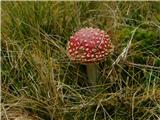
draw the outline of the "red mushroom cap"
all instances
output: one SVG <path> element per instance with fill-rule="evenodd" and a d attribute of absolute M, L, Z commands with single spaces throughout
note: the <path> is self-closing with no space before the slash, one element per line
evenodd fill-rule
<path fill-rule="evenodd" d="M 113 47 L 110 41 L 109 35 L 105 34 L 106 33 L 102 30 L 94 28 L 83 28 L 81 29 L 75 33 L 73 34 L 75 35 L 71 36 L 67 46 L 67 54 L 71 60 L 81 63 L 91 63 L 100 61 L 104 59 L 112 49 Z"/>

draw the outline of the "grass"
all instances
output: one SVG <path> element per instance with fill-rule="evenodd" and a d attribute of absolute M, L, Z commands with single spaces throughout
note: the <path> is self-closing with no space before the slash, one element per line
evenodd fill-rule
<path fill-rule="evenodd" d="M 1 20 L 1 51 L 1 58 L 2 67 L 1 71 L 2 85 L 1 91 L 2 95 L 1 107 L 3 120 L 10 120 L 18 117 L 22 119 L 57 120 L 138 120 L 156 120 L 160 119 L 160 7 L 160 2 L 85 2 L 28 2 L 19 2 L 3 1 L 1 4 L 2 9 Z M 76 64 L 69 60 L 66 54 L 66 44 L 72 34 L 79 29 L 86 26 L 99 28 L 110 34 L 112 42 L 114 46 L 114 50 L 105 60 L 98 65 L 99 75 L 96 86 L 90 86 L 96 88 L 96 93 L 92 94 L 89 90 L 89 87 L 86 82 L 87 78 L 85 65 Z"/>

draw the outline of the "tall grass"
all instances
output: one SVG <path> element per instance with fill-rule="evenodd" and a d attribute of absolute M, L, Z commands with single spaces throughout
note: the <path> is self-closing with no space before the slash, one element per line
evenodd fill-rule
<path fill-rule="evenodd" d="M 6 2 L 2 1 L 1 27 L 2 63 L 2 111 L 2 119 L 7 120 L 19 118 L 26 119 L 53 120 L 126 120 L 130 119 L 135 120 L 156 120 L 160 119 L 160 6 L 160 2 L 85 2 L 75 2 L 71 1 L 65 2 L 10 2 Z M 94 27 L 102 29 L 111 36 L 111 39 L 114 46 L 114 52 L 109 55 L 106 60 L 98 65 L 99 75 L 96 86 L 90 86 L 96 88 L 96 93 L 92 94 L 86 82 L 87 78 L 85 66 L 71 62 L 66 55 L 66 44 L 69 38 L 74 32 L 83 27 Z"/>

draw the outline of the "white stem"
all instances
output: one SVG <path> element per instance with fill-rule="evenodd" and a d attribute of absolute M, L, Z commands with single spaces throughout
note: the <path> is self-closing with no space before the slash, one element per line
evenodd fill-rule
<path fill-rule="evenodd" d="M 97 72 L 96 68 L 96 64 L 92 63 L 91 64 L 87 64 L 87 72 L 90 86 L 91 85 L 92 86 L 96 85 Z"/>

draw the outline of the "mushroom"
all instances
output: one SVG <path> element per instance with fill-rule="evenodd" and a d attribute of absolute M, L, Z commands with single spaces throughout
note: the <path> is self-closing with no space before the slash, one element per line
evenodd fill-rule
<path fill-rule="evenodd" d="M 91 28 L 83 28 L 73 34 L 68 42 L 67 47 L 67 54 L 70 59 L 75 62 L 85 64 L 87 67 L 87 72 L 90 86 L 91 85 L 96 85 L 97 72 L 96 67 L 96 63 L 98 63 L 101 61 L 103 61 L 108 54 L 112 49 L 113 47 L 111 43 L 109 35 L 105 34 L 106 33 L 102 30 L 95 28 Z"/>

